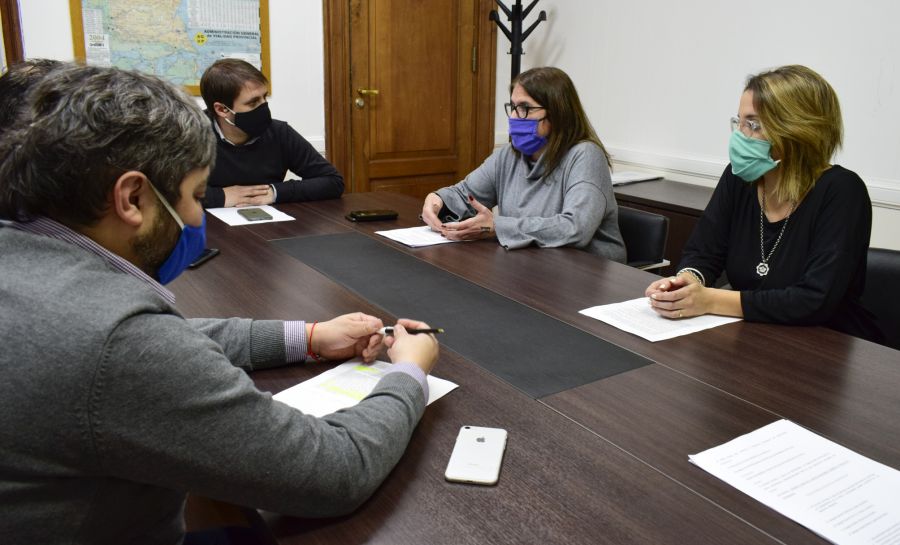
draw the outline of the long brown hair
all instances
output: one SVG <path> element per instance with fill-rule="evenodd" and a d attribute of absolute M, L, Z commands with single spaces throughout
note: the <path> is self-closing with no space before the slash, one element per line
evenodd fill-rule
<path fill-rule="evenodd" d="M 545 168 L 544 177 L 553 171 L 567 152 L 575 145 L 584 141 L 592 142 L 600 148 L 606 158 L 607 164 L 611 166 L 610 157 L 586 115 L 573 82 L 565 72 L 555 67 L 537 67 L 521 73 L 510 83 L 510 95 L 516 85 L 520 85 L 536 102 L 545 108 L 545 115 L 551 126 L 547 147 L 543 153 Z"/>

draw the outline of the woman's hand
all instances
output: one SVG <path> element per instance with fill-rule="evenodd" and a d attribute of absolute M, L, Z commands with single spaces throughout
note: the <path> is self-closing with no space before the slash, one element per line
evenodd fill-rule
<path fill-rule="evenodd" d="M 470 194 L 469 202 L 476 212 L 475 216 L 460 222 L 456 222 L 443 224 L 441 231 L 442 235 L 451 240 L 474 240 L 493 237 L 495 235 L 494 228 L 494 216 L 492 211 L 480 203 Z"/>
<path fill-rule="evenodd" d="M 683 274 L 676 277 L 669 277 L 654 281 L 645 291 L 645 295 L 649 298 L 650 304 L 654 311 L 667 318 L 676 319 L 702 315 L 708 313 L 708 303 L 706 295 L 707 290 L 691 274 Z"/>
<path fill-rule="evenodd" d="M 443 201 L 436 193 L 429 193 L 426 197 L 424 202 L 421 216 L 423 221 L 430 227 L 432 231 L 438 232 L 442 232 L 442 223 L 437 215 L 443 206 Z"/>

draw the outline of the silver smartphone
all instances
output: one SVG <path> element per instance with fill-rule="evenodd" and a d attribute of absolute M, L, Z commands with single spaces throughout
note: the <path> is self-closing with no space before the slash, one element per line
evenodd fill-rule
<path fill-rule="evenodd" d="M 507 433 L 504 429 L 469 426 L 463 426 L 460 430 L 445 473 L 445 479 L 454 482 L 488 485 L 495 485 L 498 481 L 499 475 L 507 441 Z"/>

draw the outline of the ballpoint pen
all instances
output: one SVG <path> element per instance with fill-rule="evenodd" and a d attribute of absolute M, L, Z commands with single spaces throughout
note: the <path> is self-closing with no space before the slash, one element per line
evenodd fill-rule
<path fill-rule="evenodd" d="M 406 328 L 407 333 L 414 334 L 435 334 L 444 333 L 444 329 L 442 328 L 416 329 L 418 328 Z M 380 329 L 377 332 L 383 335 L 393 335 L 394 327 L 384 327 Z"/>

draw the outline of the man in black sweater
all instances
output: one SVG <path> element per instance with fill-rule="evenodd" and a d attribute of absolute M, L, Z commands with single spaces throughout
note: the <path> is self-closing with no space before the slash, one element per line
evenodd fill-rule
<path fill-rule="evenodd" d="M 285 122 L 272 119 L 267 102 L 268 80 L 260 71 L 247 62 L 236 59 L 219 59 L 205 71 L 200 82 L 201 94 L 211 121 L 211 128 L 217 136 L 217 155 L 214 169 L 210 173 L 204 206 L 208 208 L 267 204 L 340 198 L 344 188 L 343 177 L 311 144 Z M 285 181 L 287 170 L 300 178 Z"/>

